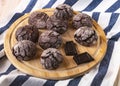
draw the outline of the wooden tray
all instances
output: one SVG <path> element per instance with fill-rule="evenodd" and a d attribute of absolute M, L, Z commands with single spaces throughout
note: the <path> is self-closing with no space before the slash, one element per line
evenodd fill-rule
<path fill-rule="evenodd" d="M 93 28 L 97 33 L 98 37 L 98 41 L 97 41 L 96 45 L 89 47 L 82 46 L 75 41 L 73 37 L 75 30 L 72 29 L 70 25 L 68 31 L 63 34 L 62 36 L 63 40 L 63 44 L 67 41 L 71 41 L 71 40 L 75 42 L 76 44 L 77 49 L 79 52 L 80 53 L 85 52 L 89 52 L 89 54 L 91 54 L 95 60 L 91 62 L 78 65 L 77 66 L 73 59 L 73 56 L 66 56 L 62 45 L 59 49 L 63 55 L 64 56 L 64 60 L 63 62 L 58 69 L 54 70 L 48 70 L 44 69 L 40 63 L 40 56 L 43 50 L 37 45 L 38 50 L 37 55 L 36 55 L 34 60 L 28 61 L 18 61 L 12 53 L 12 48 L 17 42 L 15 38 L 15 33 L 18 27 L 28 24 L 28 16 L 31 14 L 26 14 L 20 18 L 12 24 L 10 28 L 8 30 L 6 34 L 5 40 L 4 43 L 4 47 L 6 54 L 8 58 L 14 66 L 20 70 L 21 71 L 27 74 L 33 75 L 33 76 L 47 79 L 51 79 L 56 80 L 61 79 L 65 79 L 78 76 L 87 72 L 88 71 L 100 62 L 103 58 L 106 52 L 107 45 L 106 41 L 106 37 L 103 30 L 102 29 L 97 23 L 93 20 L 94 27 Z M 49 16 L 53 14 L 54 9 L 43 9 L 39 11 L 41 11 L 47 13 Z M 73 12 L 76 14 L 79 12 Z M 43 31 L 45 30 L 40 30 Z"/>

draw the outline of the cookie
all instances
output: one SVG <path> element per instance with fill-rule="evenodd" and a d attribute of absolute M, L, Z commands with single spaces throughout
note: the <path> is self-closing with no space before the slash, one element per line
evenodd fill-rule
<path fill-rule="evenodd" d="M 42 49 L 53 48 L 59 48 L 61 46 L 62 42 L 62 38 L 60 34 L 54 31 L 48 30 L 50 31 L 46 31 L 42 33 L 39 37 L 39 38 L 38 42 L 40 46 Z"/>
<path fill-rule="evenodd" d="M 57 6 L 54 12 L 54 14 L 56 17 L 57 18 L 63 20 L 68 20 L 73 17 L 73 10 L 69 5 L 65 4 L 60 4 L 62 5 Z"/>
<path fill-rule="evenodd" d="M 33 59 L 34 59 L 35 55 L 36 55 L 37 49 L 35 43 L 31 42 L 33 41 L 26 40 L 22 40 L 23 41 L 19 41 L 17 44 L 16 43 L 12 49 L 12 52 L 13 54 L 18 60 L 23 61 L 27 61 Z"/>
<path fill-rule="evenodd" d="M 73 19 L 72 24 L 75 29 L 77 29 L 81 27 L 87 26 L 88 27 L 92 27 L 93 26 L 92 19 L 90 16 L 84 13 L 80 13 L 76 15 L 73 17 Z"/>
<path fill-rule="evenodd" d="M 90 46 L 96 44 L 98 38 L 97 34 L 94 29 L 93 29 L 89 27 L 80 27 L 79 29 L 75 31 L 74 35 L 74 39 L 80 44 L 86 46 Z"/>
<path fill-rule="evenodd" d="M 49 17 L 47 21 L 47 29 L 55 31 L 58 33 L 62 34 L 66 32 L 67 30 L 68 24 L 66 20 L 60 20 L 58 19 L 53 15 Z"/>
<path fill-rule="evenodd" d="M 39 33 L 38 29 L 31 25 L 24 25 L 26 26 L 22 26 L 18 28 L 15 34 L 15 36 L 17 40 L 18 41 L 25 40 L 29 40 L 35 43 L 36 42 L 38 41 Z"/>
<path fill-rule="evenodd" d="M 41 63 L 45 69 L 49 69 L 50 70 L 58 68 L 61 63 L 62 63 L 63 59 L 63 57 L 61 53 L 59 53 L 61 52 L 54 48 L 49 48 L 45 50 L 44 50 L 41 55 L 40 60 Z"/>
<path fill-rule="evenodd" d="M 40 29 L 41 28 L 46 28 L 46 22 L 49 17 L 46 13 L 38 11 L 34 11 L 36 12 L 32 12 L 29 17 L 28 19 L 28 23 L 31 25 L 34 25 L 35 27 Z"/>

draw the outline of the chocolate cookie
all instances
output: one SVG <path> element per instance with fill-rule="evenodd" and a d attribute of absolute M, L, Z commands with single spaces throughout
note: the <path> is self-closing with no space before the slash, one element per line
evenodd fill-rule
<path fill-rule="evenodd" d="M 76 31 L 74 34 L 74 37 L 76 41 L 80 44 L 85 46 L 89 46 L 95 44 L 98 38 L 97 34 L 96 33 L 92 28 L 88 27 L 81 27 L 77 30 Z"/>
<path fill-rule="evenodd" d="M 61 53 L 59 53 L 61 52 L 54 48 L 49 48 L 45 50 L 44 50 L 42 54 L 41 53 L 41 58 L 40 59 L 41 63 L 45 69 L 55 69 L 59 67 L 60 63 L 62 63 L 63 59 L 63 57 Z"/>
<path fill-rule="evenodd" d="M 36 45 L 32 42 L 28 40 L 24 40 L 20 41 L 16 44 L 14 46 L 12 50 L 13 53 L 17 59 L 21 61 L 24 60 L 25 61 L 33 59 L 36 54 L 37 50 Z"/>
<path fill-rule="evenodd" d="M 31 25 L 33 25 L 37 28 L 45 28 L 46 26 L 46 22 L 49 17 L 46 13 L 38 11 L 31 13 L 30 17 L 29 15 L 28 23 Z"/>
<path fill-rule="evenodd" d="M 54 31 L 50 31 L 52 30 L 44 32 L 39 36 L 39 38 L 38 42 L 41 47 L 41 48 L 45 49 L 50 48 L 56 48 L 60 47 L 62 43 L 62 39 L 59 33 L 58 33 Z"/>
<path fill-rule="evenodd" d="M 24 25 L 26 26 L 19 27 L 16 32 L 15 35 L 15 36 L 17 40 L 18 41 L 25 40 L 29 40 L 33 42 L 37 42 L 39 36 L 39 32 L 38 29 L 33 26 L 29 25 Z"/>
<path fill-rule="evenodd" d="M 67 27 L 68 27 L 67 21 L 64 20 L 62 21 L 58 19 L 53 15 L 52 16 L 48 18 L 47 23 L 47 28 L 50 30 L 56 31 L 58 33 L 62 34 L 66 32 L 67 31 Z"/>
<path fill-rule="evenodd" d="M 93 23 L 92 25 L 92 18 L 88 15 L 84 13 L 80 13 L 76 15 L 73 17 L 73 22 L 72 23 L 74 28 L 78 29 L 79 28 L 85 26 L 92 27 Z"/>
<path fill-rule="evenodd" d="M 54 15 L 59 19 L 66 20 L 67 18 L 67 20 L 73 17 L 73 10 L 69 5 L 65 4 L 60 4 L 62 5 L 57 6 L 54 12 Z"/>

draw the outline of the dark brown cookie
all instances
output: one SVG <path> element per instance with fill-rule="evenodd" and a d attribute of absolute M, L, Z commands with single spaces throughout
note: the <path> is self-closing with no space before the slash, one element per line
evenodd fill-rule
<path fill-rule="evenodd" d="M 68 19 L 67 20 L 73 17 L 73 10 L 69 5 L 65 4 L 60 4 L 62 5 L 57 6 L 54 12 L 54 15 L 59 19 L 64 20 Z"/>
<path fill-rule="evenodd" d="M 62 34 L 66 32 L 67 31 L 67 27 L 68 27 L 67 21 L 63 20 L 62 21 L 59 19 L 57 19 L 53 14 L 52 16 L 48 18 L 47 23 L 47 29 L 55 31 L 58 33 Z"/>
<path fill-rule="evenodd" d="M 50 31 L 52 30 L 44 32 L 39 36 L 39 38 L 38 42 L 41 47 L 41 48 L 45 49 L 50 48 L 56 48 L 60 47 L 62 43 L 62 39 L 60 34 L 54 31 Z"/>
<path fill-rule="evenodd" d="M 63 59 L 63 57 L 61 53 L 59 53 L 61 52 L 54 48 L 49 48 L 45 50 L 44 50 L 41 55 L 40 62 L 41 60 L 41 63 L 45 69 L 55 69 L 59 67 L 60 63 L 62 63 Z"/>
<path fill-rule="evenodd" d="M 36 54 L 37 50 L 36 45 L 32 42 L 28 40 L 23 40 L 21 41 L 20 41 L 16 44 L 14 45 L 13 50 L 12 48 L 13 53 L 17 59 L 21 61 L 24 60 L 25 61 L 33 59 Z"/>
<path fill-rule="evenodd" d="M 29 17 L 28 22 L 30 25 L 34 25 L 35 27 L 40 29 L 41 28 L 45 28 L 46 26 L 46 22 L 49 17 L 46 13 L 38 11 L 31 13 L 31 15 Z"/>
<path fill-rule="evenodd" d="M 73 17 L 73 23 L 72 23 L 74 28 L 78 29 L 79 28 L 85 26 L 92 27 L 93 23 L 92 25 L 92 18 L 88 15 L 84 13 L 80 13 L 76 15 Z"/>
<path fill-rule="evenodd" d="M 64 48 L 66 56 L 67 55 L 73 55 L 77 54 L 77 49 L 76 51 L 75 43 L 72 41 L 67 41 L 65 44 Z"/>
<path fill-rule="evenodd" d="M 89 46 L 95 44 L 98 38 L 97 34 L 96 33 L 92 28 L 88 27 L 81 27 L 77 30 L 76 31 L 74 34 L 74 37 L 76 41 L 80 44 L 85 46 Z"/>
<path fill-rule="evenodd" d="M 93 58 L 89 53 L 85 52 L 85 53 L 78 54 L 73 57 L 73 58 L 77 65 L 85 63 L 90 62 L 94 60 Z"/>
<path fill-rule="evenodd" d="M 18 41 L 25 40 L 29 40 L 33 42 L 37 42 L 39 36 L 39 32 L 38 29 L 33 26 L 29 25 L 24 25 L 26 26 L 19 27 L 16 32 L 15 36 L 17 40 Z"/>

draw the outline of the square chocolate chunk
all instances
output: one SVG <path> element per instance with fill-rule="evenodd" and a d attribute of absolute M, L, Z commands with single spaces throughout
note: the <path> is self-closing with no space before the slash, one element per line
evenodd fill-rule
<path fill-rule="evenodd" d="M 66 55 L 68 55 L 68 56 L 77 54 L 77 49 L 76 51 L 75 45 L 73 41 L 67 41 L 64 48 Z"/>
<path fill-rule="evenodd" d="M 84 63 L 90 62 L 94 60 L 91 55 L 87 52 L 85 52 L 83 53 L 74 55 L 74 57 L 73 58 L 77 65 Z"/>

